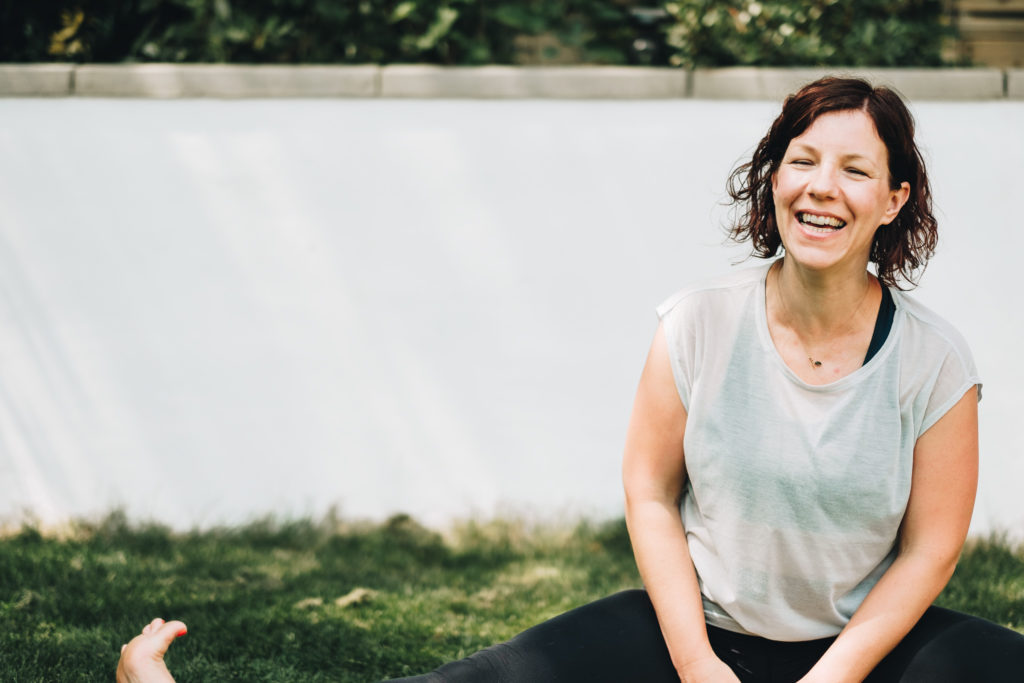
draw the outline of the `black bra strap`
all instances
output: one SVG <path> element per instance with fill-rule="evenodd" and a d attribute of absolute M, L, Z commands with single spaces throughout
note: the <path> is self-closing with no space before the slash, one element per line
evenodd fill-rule
<path fill-rule="evenodd" d="M 887 339 L 893 323 L 895 311 L 895 304 L 888 287 L 882 284 L 882 295 L 874 329 L 864 361 L 865 365 L 876 355 Z"/>

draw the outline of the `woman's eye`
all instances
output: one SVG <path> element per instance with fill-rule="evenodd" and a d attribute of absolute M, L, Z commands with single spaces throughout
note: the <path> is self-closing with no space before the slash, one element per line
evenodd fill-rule
<path fill-rule="evenodd" d="M 856 175 L 863 176 L 867 176 L 867 173 L 859 169 L 855 168 L 851 168 L 847 169 L 849 173 Z"/>
<path fill-rule="evenodd" d="M 793 165 L 800 165 L 802 166 L 807 165 L 811 165 L 812 161 L 805 159 L 795 159 L 790 162 Z"/>

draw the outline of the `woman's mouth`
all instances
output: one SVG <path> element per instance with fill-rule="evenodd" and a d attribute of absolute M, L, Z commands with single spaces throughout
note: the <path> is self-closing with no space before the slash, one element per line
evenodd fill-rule
<path fill-rule="evenodd" d="M 846 224 L 845 221 L 835 217 L 815 214 L 807 212 L 797 212 L 797 220 L 811 232 L 822 234 L 828 234 L 843 228 Z"/>

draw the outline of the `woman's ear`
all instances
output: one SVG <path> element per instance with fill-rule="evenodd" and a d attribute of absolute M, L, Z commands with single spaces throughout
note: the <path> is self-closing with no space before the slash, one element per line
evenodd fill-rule
<path fill-rule="evenodd" d="M 889 199 L 889 203 L 883 216 L 882 225 L 889 225 L 897 216 L 909 198 L 910 190 L 910 184 L 904 180 L 898 188 L 890 191 Z"/>

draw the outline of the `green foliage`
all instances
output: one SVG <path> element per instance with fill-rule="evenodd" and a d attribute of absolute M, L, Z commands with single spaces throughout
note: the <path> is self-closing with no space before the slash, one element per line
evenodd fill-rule
<path fill-rule="evenodd" d="M 514 63 L 516 56 L 516 36 L 551 33 L 566 45 L 579 48 L 585 61 L 625 62 L 631 40 L 626 4 L 612 0 L 389 0 L 271 0 L 244 3 L 225 0 L 41 0 L 37 3 L 10 3 L 0 9 L 3 27 L 0 37 L 0 61 L 127 61 L 274 63 L 367 63 L 422 62 L 453 64 Z"/>
<path fill-rule="evenodd" d="M 953 35 L 953 29 L 945 19 L 942 0 L 717 0 L 675 0 L 664 5 L 675 22 L 666 30 L 667 41 L 672 50 L 671 63 L 688 67 L 741 65 L 778 66 L 812 65 L 831 66 L 942 66 L 941 51 L 943 40 Z"/>
<path fill-rule="evenodd" d="M 940 43 L 952 33 L 943 15 L 941 0 L 680 0 L 665 2 L 641 0 L 254 0 L 35 0 L 0 3 L 0 61 L 308 63 L 375 63 L 418 62 L 448 64 L 578 62 L 612 64 L 647 62 L 691 67 L 742 64 L 775 65 L 940 65 Z M 630 10 L 651 8 L 668 10 L 646 24 Z M 638 38 L 651 45 L 642 59 L 635 49 Z"/>

